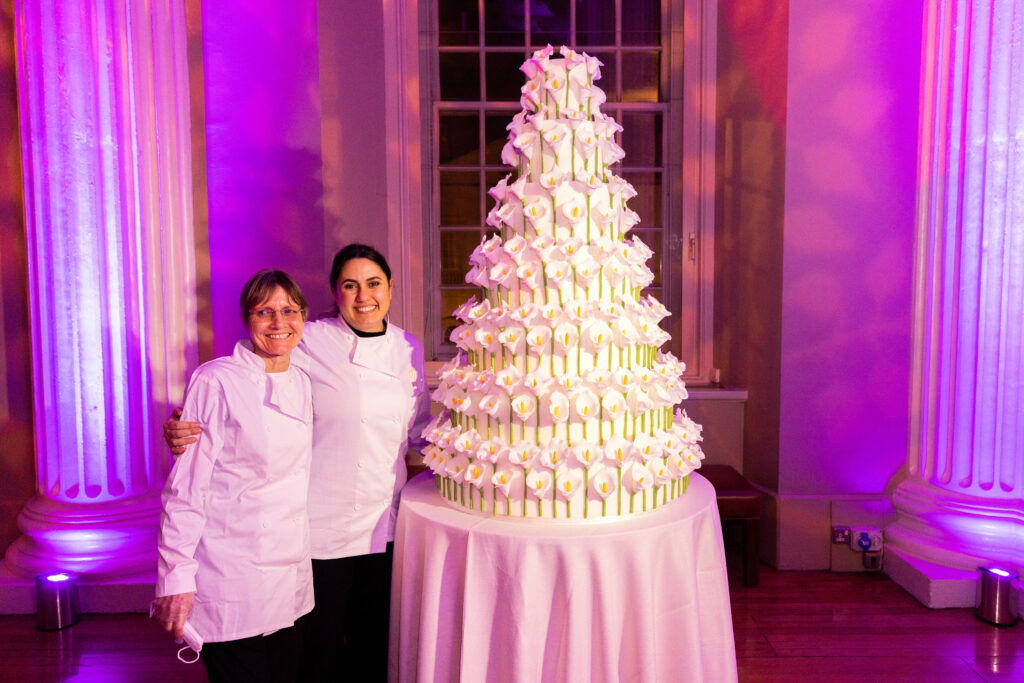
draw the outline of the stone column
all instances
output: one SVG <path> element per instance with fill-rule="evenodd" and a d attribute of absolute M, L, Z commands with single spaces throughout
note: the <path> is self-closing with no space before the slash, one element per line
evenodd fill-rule
<path fill-rule="evenodd" d="M 1024 229 L 1024 67 L 1019 36 L 1024 29 L 1024 3 L 1019 0 L 938 0 L 928 3 L 923 66 L 915 297 L 916 315 L 911 394 L 911 433 L 906 477 L 894 490 L 897 520 L 886 529 L 886 566 L 889 573 L 929 606 L 973 605 L 975 568 L 983 562 L 1021 569 L 1024 565 Z M 953 589 L 941 590 L 943 580 Z"/>
<path fill-rule="evenodd" d="M 23 535 L 8 550 L 4 561 L 15 574 L 28 575 L 60 569 L 100 578 L 153 572 L 160 489 L 168 471 L 169 457 L 158 432 L 170 402 L 180 402 L 187 369 L 196 365 L 196 325 L 186 33 L 183 0 L 15 0 L 19 100 L 24 172 L 34 386 L 37 492 L 17 518 Z"/>

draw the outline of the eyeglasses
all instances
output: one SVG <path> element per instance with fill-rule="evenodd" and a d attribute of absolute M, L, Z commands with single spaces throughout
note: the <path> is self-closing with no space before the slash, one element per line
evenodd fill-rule
<path fill-rule="evenodd" d="M 268 307 L 264 308 L 250 309 L 249 313 L 261 321 L 270 321 L 274 319 L 275 315 L 279 314 L 281 318 L 287 321 L 292 321 L 301 317 L 304 309 L 288 307 L 279 310 Z"/>

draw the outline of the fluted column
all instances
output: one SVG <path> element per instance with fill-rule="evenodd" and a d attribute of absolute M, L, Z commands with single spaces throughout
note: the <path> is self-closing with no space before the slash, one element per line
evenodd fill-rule
<path fill-rule="evenodd" d="M 910 445 L 906 478 L 894 491 L 898 520 L 886 529 L 887 546 L 947 567 L 973 569 L 982 561 L 1024 567 L 1024 142 L 1024 46 L 1018 37 L 1024 32 L 1024 0 L 933 0 L 929 5 L 925 37 L 916 265 L 916 307 Z"/>
<path fill-rule="evenodd" d="M 169 400 L 180 401 L 186 369 L 195 365 L 196 329 L 186 34 L 182 0 L 15 0 L 19 100 L 24 169 L 34 387 L 37 493 L 17 518 L 22 535 L 4 557 L 10 569 L 25 576 L 58 568 L 100 577 L 153 571 L 159 492 L 168 471 L 168 453 L 158 436 Z"/>

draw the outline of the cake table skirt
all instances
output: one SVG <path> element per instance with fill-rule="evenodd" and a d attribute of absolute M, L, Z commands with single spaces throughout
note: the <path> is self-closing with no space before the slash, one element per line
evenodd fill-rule
<path fill-rule="evenodd" d="M 469 514 L 449 507 L 436 491 L 433 475 L 425 473 L 412 480 L 403 491 L 396 532 L 392 592 L 389 673 L 390 681 L 515 681 L 519 682 L 610 681 L 736 681 L 737 673 L 724 551 L 713 487 L 695 472 L 686 495 L 639 518 L 591 523 L 512 520 Z"/>

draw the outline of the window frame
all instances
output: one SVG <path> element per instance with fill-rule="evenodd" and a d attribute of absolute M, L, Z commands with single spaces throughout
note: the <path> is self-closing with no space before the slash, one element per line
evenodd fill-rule
<path fill-rule="evenodd" d="M 682 113 L 683 126 L 668 126 L 662 142 L 672 173 L 663 181 L 665 237 L 675 234 L 678 238 L 662 246 L 678 258 L 664 258 L 661 300 L 677 314 L 663 320 L 663 326 L 672 334 L 674 349 L 691 349 L 683 359 L 687 362 L 686 382 L 705 385 L 714 379 L 713 356 L 714 194 L 717 0 L 669 0 L 663 8 L 662 22 L 667 38 L 663 70 L 675 71 L 681 78 L 667 78 L 665 107 Z M 439 264 L 440 232 L 434 218 L 439 215 L 435 133 L 437 122 L 433 101 L 438 83 L 436 68 L 437 27 L 433 0 L 405 0 L 385 6 L 385 61 L 399 67 L 402 73 L 419 75 L 401 82 L 405 87 L 390 87 L 388 118 L 398 120 L 401 139 L 411 141 L 395 159 L 402 172 L 389 176 L 389 203 L 395 185 L 401 201 L 388 225 L 393 260 L 397 251 L 400 271 L 410 275 L 402 295 L 408 329 L 419 333 L 430 369 L 436 369 L 446 357 L 440 350 L 441 305 Z M 667 278 L 679 279 L 680 301 L 670 299 Z M 408 93 L 418 91 L 420 100 L 414 103 Z M 409 203 L 412 197 L 421 197 L 418 207 Z M 684 31 L 684 16 L 693 24 Z M 485 108 L 475 104 L 473 110 L 483 112 Z M 420 189 L 414 192 L 407 191 L 411 185 Z M 670 220 L 678 231 L 669 230 Z M 419 226 L 419 236 L 410 234 Z"/>

